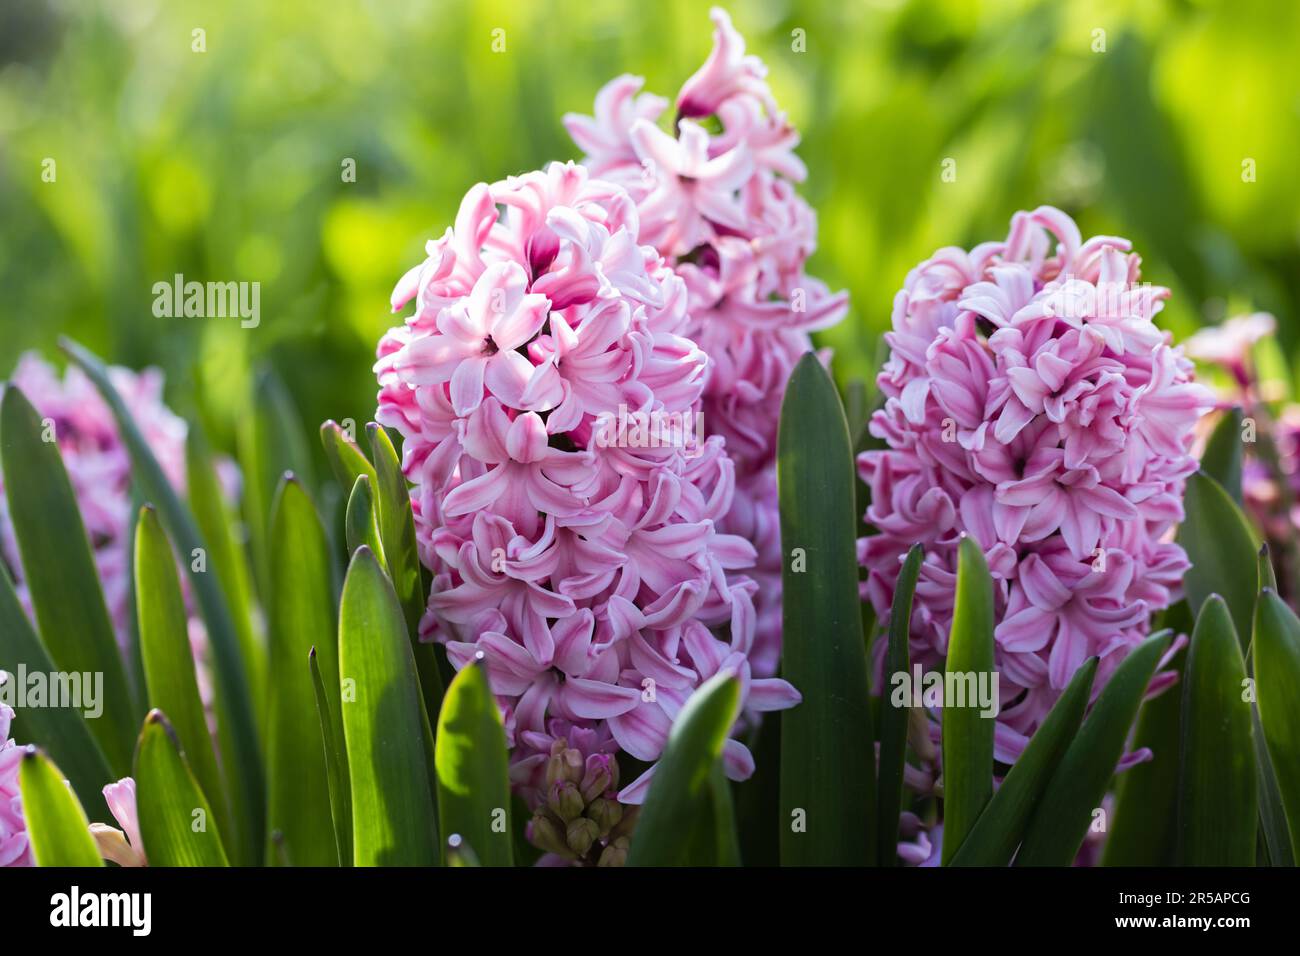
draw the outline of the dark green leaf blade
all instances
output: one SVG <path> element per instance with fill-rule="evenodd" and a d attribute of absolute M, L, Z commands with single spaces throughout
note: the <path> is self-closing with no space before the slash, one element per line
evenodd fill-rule
<path fill-rule="evenodd" d="M 1282 803 L 1288 819 L 1293 859 L 1300 860 L 1300 621 L 1287 605 L 1270 589 L 1261 594 L 1256 610 L 1255 651 L 1255 674 L 1260 720 Z"/>
<path fill-rule="evenodd" d="M 1245 691 L 1246 673 L 1240 645 L 1226 602 L 1212 594 L 1201 608 L 1188 651 L 1183 688 L 1181 771 L 1180 776 L 1180 863 L 1188 866 L 1245 866 L 1254 865 L 1258 816 L 1251 708 Z"/>
<path fill-rule="evenodd" d="M 783 865 L 864 865 L 875 860 L 875 782 L 867 658 L 862 629 L 856 556 L 855 474 L 847 425 L 833 382 L 811 352 L 802 357 L 790 378 L 783 403 L 778 438 L 778 481 L 783 549 L 783 674 L 803 695 L 803 703 L 781 716 L 781 858 Z"/>
<path fill-rule="evenodd" d="M 1188 477 L 1184 501 L 1185 517 L 1178 531 L 1177 540 L 1186 550 L 1192 566 L 1185 574 L 1184 585 L 1189 606 L 1198 609 L 1212 593 L 1220 594 L 1228 604 L 1240 640 L 1249 641 L 1255 597 L 1258 591 L 1258 574 L 1257 543 L 1242 512 L 1221 485 L 1202 471 Z"/>
<path fill-rule="evenodd" d="M 1243 450 L 1242 432 L 1243 410 L 1235 406 L 1222 415 L 1211 434 L 1201 459 L 1201 469 L 1218 482 L 1239 506 L 1242 501 L 1242 484 Z"/>
<path fill-rule="evenodd" d="M 198 427 L 191 424 L 186 444 L 186 480 L 188 501 L 203 540 L 208 547 L 207 564 L 210 572 L 214 572 L 225 596 L 248 677 L 249 691 L 259 727 L 265 727 L 267 649 L 255 630 L 251 574 L 246 554 L 234 531 L 238 517 L 224 501 L 212 456 Z"/>
<path fill-rule="evenodd" d="M 215 823 L 223 833 L 230 827 L 224 789 L 199 692 L 193 655 L 188 637 L 188 621 L 174 555 L 165 532 L 152 506 L 140 510 L 135 536 L 134 573 L 140 641 L 149 707 L 171 715 L 171 724 L 198 783 L 214 811 Z"/>
<path fill-rule="evenodd" d="M 345 538 L 349 554 L 364 544 L 372 549 L 378 559 L 383 554 L 378 532 L 371 483 L 369 477 L 363 474 L 358 476 L 352 488 L 347 504 L 345 518 Z"/>
<path fill-rule="evenodd" d="M 137 790 L 137 810 L 144 853 L 151 867 L 189 866 L 224 867 L 228 862 L 217 822 L 207 801 L 189 766 L 173 728 L 161 711 L 153 709 L 146 718 L 137 745 L 134 773 Z"/>
<path fill-rule="evenodd" d="M 44 867 L 100 867 L 104 863 L 89 829 L 89 823 L 75 795 L 66 785 L 61 771 L 36 747 L 30 745 L 20 759 L 19 784 L 26 828 L 37 865 Z"/>
<path fill-rule="evenodd" d="M 951 862 L 952 866 L 1006 866 L 1011 860 L 1032 814 L 1054 772 L 1080 725 L 1088 703 L 1099 660 L 1092 656 L 1079 668 L 993 796 Z"/>
<path fill-rule="evenodd" d="M 944 773 L 944 830 L 943 865 L 949 865 L 992 796 L 994 736 L 995 720 L 982 712 L 978 702 L 968 700 L 960 707 L 950 700 L 943 709 L 942 749 Z M 993 585 L 982 550 L 973 538 L 966 536 L 960 542 L 954 612 L 945 667 L 945 674 L 975 675 L 977 682 L 984 674 L 994 674 Z"/>
<path fill-rule="evenodd" d="M 342 720 L 350 773 L 354 862 L 358 866 L 395 865 L 432 865 L 438 863 L 440 851 L 425 740 L 427 725 L 421 706 L 420 690 L 400 605 L 389 581 L 368 548 L 362 547 L 354 554 L 344 583 L 339 624 L 339 656 Z"/>
<path fill-rule="evenodd" d="M 309 653 L 309 669 L 315 695 L 328 776 L 331 811 L 338 857 L 342 865 L 351 866 L 353 857 L 352 846 L 351 795 L 347 756 L 341 736 L 340 699 L 335 695 L 332 703 L 318 665 L 316 647 Z"/>
<path fill-rule="evenodd" d="M 1155 669 L 1171 638 L 1167 631 L 1151 636 L 1133 650 L 1113 673 L 1058 766 L 1034 812 L 1014 864 L 1018 866 L 1068 866 L 1072 862 L 1086 834 L 1094 810 L 1099 807 L 1124 750 L 1125 742 Z"/>
<path fill-rule="evenodd" d="M 910 708 L 908 699 L 896 704 L 889 687 L 897 674 L 907 675 L 910 669 L 908 641 L 914 591 L 924 557 L 922 546 L 917 544 L 910 549 L 900 571 L 891 608 L 884 673 L 886 686 L 882 688 L 880 698 L 880 741 L 877 837 L 878 864 L 882 866 L 895 866 L 899 864 L 897 852 L 899 816 L 901 807 L 907 732 Z"/>
<path fill-rule="evenodd" d="M 712 819 L 717 811 L 712 805 L 712 776 L 739 707 L 739 682 L 734 674 L 720 671 L 694 691 L 678 714 L 653 777 L 633 835 L 627 861 L 628 866 L 713 865 L 717 863 L 718 841 L 707 846 L 709 859 L 683 858 L 688 851 L 683 836 L 706 818 Z"/>
<path fill-rule="evenodd" d="M 267 830 L 282 839 L 285 853 L 295 866 L 338 866 L 325 750 L 316 744 L 320 739 L 320 722 L 310 670 L 302 665 L 315 645 L 325 687 L 339 687 L 338 657 L 334 642 L 327 637 L 337 632 L 329 551 L 324 529 L 308 494 L 294 476 L 284 477 L 272 509 L 270 545 L 269 636 L 271 696 L 269 712 Z M 332 710 L 338 721 L 335 733 L 343 733 L 337 696 Z M 281 854 L 268 846 L 268 858 L 273 864 Z"/>
<path fill-rule="evenodd" d="M 10 515 L 38 627 L 45 648 L 59 671 L 103 675 L 103 714 L 89 725 L 114 773 L 125 777 L 130 766 L 133 728 L 138 718 L 137 704 L 131 694 L 122 657 L 102 593 L 87 534 L 53 434 L 47 432 L 36 410 L 16 386 L 6 387 L 0 405 L 0 465 L 4 473 Z"/>

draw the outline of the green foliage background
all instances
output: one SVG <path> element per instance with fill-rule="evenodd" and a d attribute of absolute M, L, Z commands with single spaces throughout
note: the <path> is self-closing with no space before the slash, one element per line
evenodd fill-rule
<path fill-rule="evenodd" d="M 386 302 L 393 283 L 449 223 L 467 187 L 576 155 L 559 119 L 566 110 L 589 112 L 598 86 L 622 71 L 645 75 L 649 89 L 670 97 L 709 51 L 707 4 L 686 2 L 355 0 L 0 0 L 0 377 L 28 347 L 53 355 L 56 336 L 68 333 L 117 363 L 164 367 L 174 408 L 203 415 L 218 444 L 227 445 L 248 404 L 253 369 L 270 362 L 285 379 L 309 428 L 328 416 L 366 421 L 373 411 L 372 349 L 392 320 Z M 851 319 L 828 334 L 840 377 L 871 375 L 895 293 L 909 268 L 940 246 L 1000 238 L 1014 210 L 1051 202 L 1077 215 L 1084 232 L 1130 235 L 1145 258 L 1145 278 L 1174 288 L 1165 323 L 1180 335 L 1242 309 L 1269 309 L 1280 319 L 1273 373 L 1283 373 L 1296 351 L 1300 292 L 1300 6 L 1288 0 L 967 3 L 961 0 L 780 2 L 736 0 L 728 6 L 751 51 L 768 62 L 775 93 L 805 137 L 800 152 L 811 169 L 804 193 L 820 214 L 822 240 L 811 270 L 852 295 Z M 247 331 L 234 319 L 155 319 L 152 285 L 180 273 L 190 280 L 261 281 L 261 326 Z M 206 53 L 191 52 L 191 30 L 206 30 Z M 356 159 L 357 182 L 341 182 L 341 162 Z M 57 182 L 40 179 L 46 157 L 57 161 Z M 943 159 L 956 160 L 956 182 L 941 181 Z M 506 52 L 491 51 L 495 28 L 505 29 Z M 1242 182 L 1244 159 L 1255 161 L 1256 182 Z M 796 29 L 805 31 L 806 53 L 791 49 Z"/>

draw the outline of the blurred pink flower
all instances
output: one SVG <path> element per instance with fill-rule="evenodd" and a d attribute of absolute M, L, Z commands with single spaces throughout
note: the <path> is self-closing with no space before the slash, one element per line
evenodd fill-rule
<path fill-rule="evenodd" d="M 860 455 L 859 472 L 872 491 L 866 521 L 880 532 L 859 541 L 859 556 L 869 572 L 862 590 L 883 620 L 888 617 L 900 560 L 914 542 L 927 549 L 911 620 L 911 658 L 927 667 L 942 666 L 951 620 L 958 540 L 969 534 L 983 547 L 995 584 L 997 662 L 1004 700 L 996 741 L 997 760 L 1012 762 L 1084 659 L 1101 656 L 1097 693 L 1120 661 L 1147 633 L 1151 614 L 1178 599 L 1188 559 L 1168 533 L 1182 517 L 1182 488 L 1196 464 L 1191 452 L 1194 425 L 1214 401 L 1208 390 L 1192 381 L 1191 364 L 1152 321 L 1169 292 L 1138 284 L 1138 259 L 1125 240 L 1102 236 L 1083 242 L 1074 221 L 1057 209 L 1016 213 L 1006 242 L 942 251 L 910 272 L 894 303 L 891 355 L 877 379 L 887 403 L 873 417 L 870 431 L 888 447 Z"/>
<path fill-rule="evenodd" d="M 23 815 L 19 785 L 19 770 L 25 748 L 19 746 L 9 737 L 10 727 L 15 712 L 7 705 L 0 702 L 0 867 L 35 865 Z"/>

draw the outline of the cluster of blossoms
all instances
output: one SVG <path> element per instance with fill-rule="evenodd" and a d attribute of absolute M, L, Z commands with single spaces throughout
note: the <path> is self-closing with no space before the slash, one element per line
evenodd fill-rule
<path fill-rule="evenodd" d="M 1125 239 L 1102 236 L 1083 241 L 1073 220 L 1057 209 L 1015 214 L 1007 241 L 941 250 L 910 273 L 894 304 L 889 359 L 877 379 L 886 401 L 869 426 L 888 448 L 863 453 L 857 464 L 872 493 L 866 521 L 878 532 L 859 541 L 860 558 L 868 570 L 863 592 L 883 619 L 889 612 L 901 558 L 915 541 L 926 547 L 910 625 L 912 659 L 927 667 L 942 666 L 952 617 L 958 541 L 968 534 L 982 546 L 994 581 L 996 661 L 1002 684 L 995 751 L 998 761 L 1013 762 L 1083 660 L 1100 656 L 1098 689 L 1131 648 L 1147 635 L 1151 614 L 1177 599 L 1188 560 L 1168 533 L 1181 518 L 1183 483 L 1197 465 L 1191 453 L 1194 426 L 1213 400 L 1208 390 L 1192 381 L 1191 363 L 1152 322 L 1169 290 L 1139 283 L 1139 259 Z"/>
<path fill-rule="evenodd" d="M 73 366 L 62 377 L 34 352 L 21 357 L 7 384 L 19 388 L 36 410 L 58 446 L 88 536 L 104 597 L 120 648 L 126 653 L 130 636 L 130 594 L 133 560 L 129 550 L 133 520 L 130 458 L 111 411 L 87 376 Z M 162 403 L 163 378 L 156 368 L 138 373 L 114 366 L 109 375 L 171 484 L 181 491 L 185 485 L 185 455 L 186 423 Z M 24 833 L 17 789 L 17 753 L 8 743 L 0 753 L 0 864 L 31 864 L 30 854 L 17 850 L 14 855 L 4 852 L 7 845 L 18 846 L 17 836 Z M 28 616 L 34 615 L 0 472 L 0 561 L 6 566 Z M 189 633 L 201 696 L 215 734 L 214 688 L 208 663 L 207 633 L 198 615 L 190 615 Z M 118 820 L 134 816 L 134 785 L 129 779 L 104 789 Z M 239 479 L 232 463 L 220 462 L 222 488 L 229 498 L 236 494 Z M 0 742 L 6 737 L 12 711 L 0 715 Z M 12 792 L 7 776 L 12 771 Z"/>
<path fill-rule="evenodd" d="M 754 544 L 758 556 L 749 576 L 759 583 L 755 645 L 751 658 L 756 674 L 774 674 L 779 657 L 781 628 L 781 555 L 775 473 L 776 433 L 783 390 L 796 361 L 812 347 L 809 332 L 836 324 L 847 312 L 847 293 L 830 294 L 823 283 L 805 273 L 805 262 L 816 246 L 817 216 L 793 187 L 806 177 L 806 168 L 794 152 L 800 137 L 776 105 L 759 58 L 745 54 L 744 42 L 722 9 L 713 9 L 713 52 L 677 95 L 673 135 L 656 125 L 669 105 L 664 98 L 640 91 L 644 80 L 626 74 L 600 90 L 592 117 L 569 114 L 564 121 L 592 174 L 621 185 L 635 201 L 640 215 L 640 242 L 654 246 L 686 285 L 689 319 L 684 330 L 711 359 L 701 407 L 706 432 L 723 436 L 736 473 L 734 499 L 720 526 Z"/>
<path fill-rule="evenodd" d="M 812 329 L 840 319 L 846 303 L 802 272 L 815 238 L 815 218 L 790 185 L 805 173 L 792 151 L 798 137 L 776 110 L 759 65 L 721 11 L 714 11 L 715 49 L 681 91 L 675 137 L 653 125 L 666 105 L 629 76 L 615 80 L 598 96 L 595 119 L 569 116 L 565 122 L 588 155 L 584 166 L 562 164 L 469 191 L 451 228 L 397 285 L 394 311 L 414 302 L 414 314 L 383 338 L 378 351 L 379 421 L 401 433 L 422 559 L 436 574 L 421 636 L 443 641 L 456 668 L 481 658 L 504 714 L 515 785 L 534 809 L 531 838 L 558 860 L 620 863 L 632 815 L 621 806 L 641 803 L 654 767 L 619 789 L 618 751 L 649 763 L 659 758 L 675 715 L 695 687 L 721 669 L 741 676 L 744 726 L 759 712 L 792 706 L 800 697 L 776 672 L 780 632 L 780 563 L 774 465 L 775 430 L 782 388 Z M 753 773 L 752 755 L 734 738 L 724 748 L 724 767 L 733 780 Z M 724 131 L 713 136 L 696 120 L 715 115 Z M 680 425 L 663 441 L 664 421 Z"/>
<path fill-rule="evenodd" d="M 443 640 L 457 669 L 481 656 L 505 717 L 516 785 L 539 807 L 560 782 L 546 776 L 556 741 L 581 751 L 582 762 L 605 763 L 618 748 L 645 762 L 659 757 L 673 719 L 693 688 L 723 667 L 741 675 L 749 712 L 791 705 L 798 697 L 783 680 L 751 678 L 755 582 L 735 572 L 754 563 L 752 545 L 717 528 L 734 495 L 734 466 L 716 435 L 701 444 L 630 441 L 613 416 L 695 416 L 708 370 L 708 357 L 685 332 L 686 288 L 652 247 L 637 245 L 638 211 L 622 188 L 590 177 L 581 166 L 555 163 L 546 170 L 471 189 L 452 229 L 428 246 L 428 259 L 398 283 L 393 308 L 415 301 L 415 313 L 384 337 L 379 348 L 379 421 L 401 432 L 422 560 L 436 573 L 422 634 Z M 726 747 L 725 766 L 735 780 L 752 773 L 752 756 L 734 739 Z M 650 772 L 617 792 L 621 803 L 639 803 Z"/>

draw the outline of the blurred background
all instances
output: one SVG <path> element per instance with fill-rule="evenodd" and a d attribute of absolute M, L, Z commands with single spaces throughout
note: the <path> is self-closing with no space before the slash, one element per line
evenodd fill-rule
<path fill-rule="evenodd" d="M 387 306 L 391 286 L 450 222 L 467 187 L 577 155 L 560 122 L 564 111 L 589 112 L 598 87 L 621 71 L 645 75 L 649 89 L 671 98 L 711 47 L 706 3 L 353 0 L 0 0 L 0 379 L 27 348 L 55 357 L 57 336 L 71 335 L 116 364 L 163 367 L 173 408 L 202 418 L 215 444 L 231 446 L 259 368 L 276 369 L 308 429 L 327 417 L 368 420 L 374 410 L 373 351 L 393 319 Z M 810 176 L 802 191 L 820 214 L 821 244 L 809 270 L 853 296 L 850 320 L 825 335 L 842 379 L 872 375 L 893 297 L 908 269 L 940 246 L 1002 238 L 1013 211 L 1051 202 L 1076 215 L 1084 232 L 1128 235 L 1144 257 L 1144 278 L 1174 288 L 1163 322 L 1180 336 L 1242 310 L 1275 313 L 1279 334 L 1263 346 L 1270 376 L 1290 378 L 1300 335 L 1300 5 L 1288 0 L 1095 2 L 904 0 L 734 0 L 728 6 L 751 51 L 766 60 L 777 97 L 801 132 Z M 245 330 L 236 319 L 155 318 L 153 285 L 178 273 L 188 280 L 261 282 L 261 325 Z M 346 160 L 355 162 L 355 182 L 343 181 Z"/>

